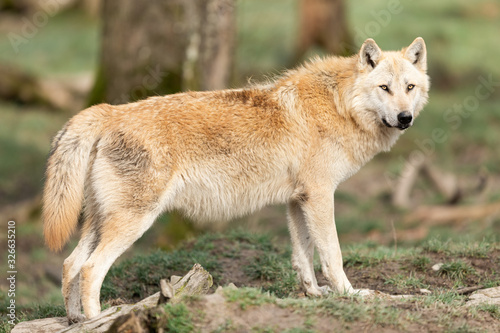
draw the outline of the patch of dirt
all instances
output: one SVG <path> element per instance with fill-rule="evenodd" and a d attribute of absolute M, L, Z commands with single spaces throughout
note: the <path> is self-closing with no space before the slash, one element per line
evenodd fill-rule
<path fill-rule="evenodd" d="M 224 296 L 216 293 L 188 303 L 189 312 L 201 314 L 193 318 L 195 328 L 201 332 L 212 332 L 216 331 L 231 332 L 268 331 L 279 332 L 287 330 L 323 332 L 351 331 L 356 332 L 370 331 L 383 332 L 438 332 L 447 330 L 454 331 L 473 331 L 487 327 L 491 332 L 500 330 L 500 322 L 487 312 L 471 313 L 464 307 L 429 306 L 424 307 L 420 301 L 385 300 L 383 305 L 384 309 L 396 308 L 399 312 L 397 318 L 376 319 L 376 309 L 368 316 L 357 317 L 341 307 L 334 313 L 329 313 L 319 309 L 285 306 L 278 304 L 249 305 L 242 308 L 238 301 L 234 302 L 227 301 Z M 347 309 L 352 300 L 339 298 L 338 303 L 345 303 Z M 413 320 L 414 316 L 418 316 L 418 320 Z"/>
<path fill-rule="evenodd" d="M 239 245 L 239 249 L 235 249 L 234 244 L 228 244 L 227 240 L 219 239 L 214 241 L 214 247 L 210 252 L 210 254 L 217 257 L 220 265 L 221 273 L 220 277 L 214 281 L 214 284 L 224 286 L 230 283 L 234 283 L 237 287 L 246 286 L 254 287 L 259 286 L 259 282 L 252 279 L 244 272 L 244 268 L 250 264 L 254 259 L 263 253 L 261 250 L 254 249 L 245 247 L 245 242 L 234 243 Z"/>
<path fill-rule="evenodd" d="M 396 295 L 403 294 L 420 294 L 419 289 L 424 288 L 434 291 L 440 289 L 457 289 L 456 284 L 457 280 L 446 275 L 432 270 L 432 266 L 439 263 L 451 263 L 459 260 L 471 266 L 475 272 L 465 273 L 463 279 L 459 279 L 461 287 L 469 287 L 480 286 L 489 281 L 498 281 L 500 284 L 500 250 L 493 250 L 487 258 L 468 257 L 447 255 L 442 253 L 426 252 L 420 254 L 420 256 L 427 256 L 431 262 L 422 269 L 413 265 L 409 259 L 396 260 L 392 261 L 383 261 L 375 266 L 367 267 L 346 267 L 345 270 L 347 276 L 354 287 L 358 289 L 365 288 L 381 291 L 385 293 Z M 393 279 L 400 274 L 403 278 L 410 277 L 420 281 L 421 286 L 408 286 L 402 287 L 386 281 L 389 279 Z M 317 275 L 319 284 L 323 286 L 327 282 L 320 271 Z"/>
<path fill-rule="evenodd" d="M 216 331 L 233 332 L 246 332 L 253 331 L 258 328 L 279 332 L 292 329 L 306 326 L 307 316 L 290 308 L 282 308 L 275 304 L 266 304 L 258 306 L 249 306 L 242 309 L 238 302 L 227 302 L 224 296 L 218 294 L 214 294 L 203 298 L 200 301 L 192 303 L 190 307 L 195 310 L 194 313 L 204 313 L 196 323 L 196 328 L 203 332 L 212 332 Z M 335 320 L 329 320 L 325 317 L 314 321 L 314 325 L 315 331 L 337 331 L 342 327 L 339 322 L 335 323 Z"/>
<path fill-rule="evenodd" d="M 432 266 L 439 263 L 451 263 L 459 260 L 471 266 L 475 271 L 466 273 L 459 283 L 460 287 L 472 287 L 484 285 L 487 281 L 500 281 L 500 250 L 493 250 L 487 258 L 483 258 L 449 255 L 443 253 L 427 252 L 420 253 L 419 257 L 428 257 L 431 261 L 424 267 L 418 267 L 411 263 L 413 258 L 406 258 L 395 260 L 390 259 L 368 267 L 362 266 L 344 267 L 346 274 L 353 286 L 357 289 L 368 289 L 377 290 L 391 295 L 414 294 L 421 294 L 420 289 L 424 288 L 433 291 L 448 289 L 457 289 L 457 280 L 446 275 L 432 270 Z M 213 240 L 214 246 L 210 254 L 218 258 L 221 273 L 214 277 L 214 286 L 220 285 L 224 286 L 232 282 L 238 287 L 244 286 L 251 287 L 263 287 L 266 282 L 259 279 L 253 279 L 245 273 L 245 268 L 258 257 L 263 254 L 262 250 L 247 248 L 244 241 L 232 243 L 224 239 Z M 399 275 L 403 281 L 411 277 L 415 285 L 399 285 L 387 281 L 396 279 Z M 326 280 L 321 272 L 316 272 L 319 285 L 327 285 Z M 302 295 L 303 291 L 299 290 L 298 294 L 290 296 L 295 297 Z"/>

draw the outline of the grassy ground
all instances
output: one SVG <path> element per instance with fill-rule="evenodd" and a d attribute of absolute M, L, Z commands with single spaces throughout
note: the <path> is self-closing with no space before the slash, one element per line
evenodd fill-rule
<path fill-rule="evenodd" d="M 453 225 L 429 226 L 427 234 L 414 241 L 404 241 L 393 237 L 393 229 L 400 231 L 408 227 L 401 222 L 406 212 L 393 208 L 390 203 L 391 186 L 385 178 L 386 171 L 398 175 L 413 152 L 423 152 L 432 163 L 462 179 L 473 179 L 486 169 L 493 182 L 483 201 L 488 202 L 500 199 L 500 152 L 497 145 L 500 120 L 500 94 L 497 86 L 464 116 L 458 113 L 456 105 L 465 107 L 474 97 L 482 79 L 499 81 L 497 32 L 500 28 L 500 4 L 492 0 L 466 1 L 403 1 L 395 12 L 387 1 L 377 0 L 372 1 L 350 0 L 348 4 L 349 23 L 358 46 L 365 37 L 373 37 L 383 49 L 397 49 L 409 44 L 417 35 L 425 38 L 429 54 L 429 73 L 433 82 L 429 104 L 411 129 L 401 139 L 391 152 L 377 157 L 338 190 L 336 197 L 336 218 L 345 256 L 346 271 L 357 286 L 370 285 L 389 292 L 402 293 L 425 286 L 444 299 L 451 298 L 463 305 L 463 297 L 453 296 L 453 289 L 472 284 L 499 285 L 498 276 L 487 271 L 486 266 L 499 264 L 471 253 L 485 252 L 490 256 L 499 254 L 495 248 L 500 230 L 499 217 Z M 49 150 L 50 139 L 70 116 L 48 109 L 0 101 L 0 208 L 6 208 L 39 195 L 43 184 L 44 161 Z M 0 34 L 0 62 L 13 64 L 41 77 L 61 77 L 93 72 L 97 61 L 99 24 L 76 12 L 70 12 L 50 19 L 18 53 L 14 52 L 4 30 Z M 244 84 L 249 76 L 259 80 L 265 74 L 279 73 L 291 62 L 298 28 L 295 0 L 238 0 L 238 13 L 237 86 Z M 63 260 L 75 244 L 75 240 L 61 255 L 53 256 L 43 249 L 39 211 L 36 206 L 34 211 L 18 222 L 18 267 L 24 271 L 18 278 L 18 302 L 28 318 L 45 316 L 61 310 L 60 289 L 47 278 L 47 269 L 59 271 Z M 279 246 L 277 251 L 268 251 L 261 242 L 235 240 L 234 235 L 225 240 L 213 241 L 201 238 L 217 247 L 228 247 L 223 264 L 233 265 L 239 251 L 248 252 L 244 266 L 232 280 L 283 297 L 295 294 L 296 282 L 289 266 L 289 249 Z M 159 252 L 149 256 L 134 258 L 130 251 L 122 264 L 113 268 L 105 283 L 105 301 L 117 298 L 123 291 L 125 299 L 135 299 L 155 289 L 156 275 L 148 276 L 147 263 L 163 270 L 163 276 L 187 269 L 170 254 Z M 266 210 L 237 222 L 252 230 L 263 230 L 278 237 L 280 245 L 287 236 L 284 208 L 279 207 Z M 164 228 L 175 234 L 186 234 L 186 230 L 175 229 L 170 222 L 176 218 L 164 218 L 134 246 L 136 253 L 152 253 L 152 247 L 171 248 L 176 239 L 164 236 Z M 221 269 L 220 256 L 215 259 L 203 255 L 207 249 L 200 242 L 174 253 L 178 256 L 203 262 L 221 285 L 231 281 Z M 441 203 L 442 199 L 426 182 L 418 182 L 415 192 L 415 205 Z M 447 139 L 429 146 L 428 140 L 436 128 L 445 131 Z M 111 280 L 122 273 L 129 277 L 130 289 Z M 429 275 L 428 268 L 439 261 L 444 263 L 441 274 Z M 480 317 L 487 313 L 498 320 L 498 308 L 488 312 L 477 310 Z M 447 319 L 449 331 L 460 330 L 461 326 Z M 134 281 L 127 271 L 136 271 L 140 279 Z M 33 298 L 45 305 L 32 307 Z M 413 308 L 401 309 L 396 306 L 398 311 L 414 312 Z M 393 249 L 395 240 L 398 244 L 397 253 Z M 466 200 L 466 204 L 477 199 L 473 197 Z M 5 291 L 5 282 L 1 282 L 0 287 Z M 187 228 L 193 237 L 198 234 Z M 349 301 L 338 301 L 347 306 Z"/>
<path fill-rule="evenodd" d="M 252 313 L 275 311 L 275 319 L 254 322 L 250 328 L 257 331 L 276 332 L 288 329 L 298 332 L 323 330 L 327 326 L 356 331 L 363 327 L 382 330 L 429 331 L 439 330 L 450 331 L 486 331 L 500 326 L 500 308 L 496 306 L 464 307 L 467 295 L 460 295 L 460 289 L 466 287 L 490 287 L 500 285 L 500 249 L 497 244 L 486 242 L 470 242 L 457 244 L 435 240 L 426 243 L 421 246 L 399 250 L 369 243 L 344 248 L 344 264 L 347 276 L 356 288 L 371 288 L 390 294 L 415 295 L 409 298 L 395 300 L 382 297 L 368 298 L 335 294 L 321 299 L 307 298 L 299 288 L 297 279 L 290 263 L 290 251 L 288 247 L 277 246 L 273 238 L 267 235 L 253 234 L 240 230 L 236 230 L 223 234 L 207 234 L 187 243 L 172 252 L 157 251 L 149 254 L 130 258 L 113 267 L 106 278 L 101 293 L 102 308 L 137 301 L 157 292 L 159 280 L 173 274 L 184 275 L 197 261 L 213 275 L 214 288 L 233 282 L 241 289 L 224 291 L 228 309 L 224 314 L 224 324 L 217 324 L 218 317 L 208 312 L 214 311 L 199 298 L 189 299 L 182 304 L 153 310 L 157 315 L 147 315 L 161 321 L 162 316 L 175 316 L 175 320 L 166 320 L 160 324 L 175 330 L 198 329 L 214 324 L 222 331 L 238 331 L 246 324 L 241 322 Z M 64 315 L 63 306 L 46 304 L 22 309 L 22 320 Z M 315 268 L 319 283 L 325 283 L 318 261 Z M 285 324 L 280 320 L 283 313 L 287 314 L 291 324 Z M 439 262 L 443 265 L 435 272 L 431 267 Z M 430 295 L 424 295 L 419 291 L 423 288 L 430 290 Z"/>

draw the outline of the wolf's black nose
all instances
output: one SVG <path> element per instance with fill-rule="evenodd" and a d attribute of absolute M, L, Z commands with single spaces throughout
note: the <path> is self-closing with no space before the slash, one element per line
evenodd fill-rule
<path fill-rule="evenodd" d="M 412 116 L 411 113 L 407 111 L 402 111 L 404 112 L 399 113 L 397 117 L 399 122 L 404 125 L 410 124 L 412 120 Z"/>

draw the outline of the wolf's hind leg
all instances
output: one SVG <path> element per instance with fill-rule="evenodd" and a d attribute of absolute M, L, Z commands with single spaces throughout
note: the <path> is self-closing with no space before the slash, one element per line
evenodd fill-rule
<path fill-rule="evenodd" d="M 132 214 L 120 214 L 116 213 L 107 217 L 100 229 L 100 239 L 95 249 L 83 266 L 81 270 L 80 283 L 80 289 L 85 317 L 90 318 L 94 317 L 99 314 L 101 309 L 99 300 L 102 283 L 109 269 L 116 259 L 132 245 L 153 223 L 157 215 L 153 214 L 148 214 L 145 216 L 139 216 Z"/>
<path fill-rule="evenodd" d="M 80 276 L 80 271 L 85 262 L 89 257 L 93 249 L 92 248 L 97 236 L 95 232 L 83 230 L 82 232 L 82 236 L 77 246 L 73 251 L 70 256 L 65 259 L 63 267 L 62 292 L 68 319 L 70 324 L 85 320 L 85 316 L 81 312 L 81 304 L 79 284 Z"/>
<path fill-rule="evenodd" d="M 318 286 L 313 265 L 314 247 L 313 240 L 310 236 L 304 216 L 304 214 L 298 202 L 292 201 L 288 207 L 288 224 L 293 248 L 292 261 L 292 265 L 297 272 L 303 288 L 304 288 L 307 295 L 314 296 L 320 296 L 328 293 L 328 289 L 325 287 L 322 288 Z"/>

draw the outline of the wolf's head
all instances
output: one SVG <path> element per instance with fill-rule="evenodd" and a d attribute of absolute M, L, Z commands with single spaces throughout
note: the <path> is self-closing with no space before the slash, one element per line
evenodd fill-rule
<path fill-rule="evenodd" d="M 427 75 L 426 48 L 424 40 L 418 36 L 410 46 L 399 51 L 393 51 L 383 52 L 378 46 L 373 39 L 367 39 L 361 47 L 358 56 L 358 65 L 361 74 L 358 78 L 357 84 L 362 93 L 356 103 L 376 117 L 376 121 L 381 126 L 403 130 L 411 126 L 414 119 L 419 113 L 427 101 L 429 85 L 429 79 Z"/>

